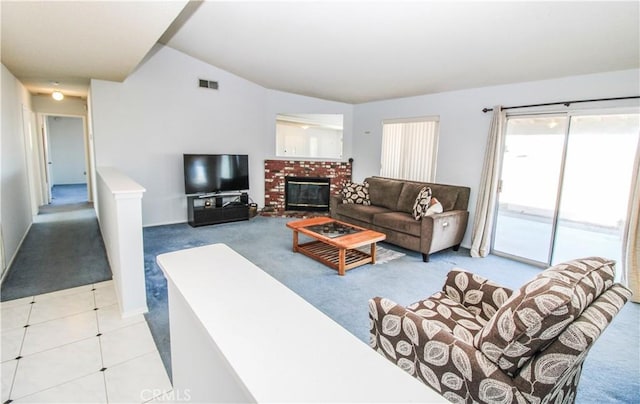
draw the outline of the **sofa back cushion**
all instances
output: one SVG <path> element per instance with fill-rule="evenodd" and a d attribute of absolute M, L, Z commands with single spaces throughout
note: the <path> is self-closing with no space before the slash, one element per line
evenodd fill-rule
<path fill-rule="evenodd" d="M 437 199 L 442 205 L 444 211 L 459 210 L 468 210 L 468 206 L 470 194 L 470 188 L 468 187 L 404 180 L 391 179 L 383 177 L 374 176 L 366 179 L 370 184 L 370 194 L 371 192 L 371 185 L 375 182 L 382 181 L 382 183 L 389 181 L 395 184 L 400 184 L 402 188 L 396 191 L 397 206 L 391 207 L 387 205 L 380 205 L 395 210 L 405 212 L 411 214 L 413 211 L 413 205 L 418 194 L 421 188 L 425 186 L 430 187 L 432 191 L 432 196 Z M 372 195 L 371 197 L 371 203 L 377 205 Z"/>
<path fill-rule="evenodd" d="M 459 210 L 467 210 L 468 208 L 470 189 L 466 187 L 455 186 L 440 184 L 427 184 L 432 190 L 432 194 L 442 205 L 444 211 Z"/>
<path fill-rule="evenodd" d="M 378 177 L 372 177 L 365 180 L 369 185 L 369 197 L 372 205 L 384 207 L 395 211 L 397 207 L 398 201 L 403 185 L 403 181 Z"/>
<path fill-rule="evenodd" d="M 614 284 L 614 261 L 596 257 L 590 257 L 556 265 L 546 270 L 514 292 L 512 295 L 487 323 L 481 332 L 477 334 L 474 343 L 487 357 L 510 375 L 515 375 L 524 364 L 538 352 L 545 348 L 599 296 Z"/>
<path fill-rule="evenodd" d="M 404 183 L 397 202 L 397 211 L 413 214 L 413 208 L 417 197 L 420 192 L 425 186 L 424 184 L 420 183 L 415 183 L 412 182 L 408 183 Z"/>

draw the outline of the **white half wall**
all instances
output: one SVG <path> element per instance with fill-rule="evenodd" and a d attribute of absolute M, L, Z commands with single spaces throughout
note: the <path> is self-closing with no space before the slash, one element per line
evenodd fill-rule
<path fill-rule="evenodd" d="M 97 169 L 98 179 L 97 187 L 98 193 L 98 216 L 100 228 L 109 262 L 113 275 L 116 293 L 122 317 L 127 317 L 148 312 L 146 300 L 142 226 L 141 201 L 145 189 L 117 170 L 111 167 L 101 167 Z"/>
<path fill-rule="evenodd" d="M 250 198 L 261 206 L 264 202 L 264 160 L 275 156 L 275 115 L 280 112 L 343 113 L 345 117 L 345 157 L 351 154 L 352 105 L 268 90 L 258 85 L 168 47 L 157 45 L 142 64 L 122 83 L 95 80 L 91 82 L 90 117 L 95 149 L 96 165 L 116 167 L 142 185 L 147 191 L 143 200 L 143 225 L 147 226 L 187 221 L 187 212 L 184 186 L 182 153 L 248 154 L 250 167 Z M 219 90 L 198 88 L 198 78 L 219 82 Z"/>
<path fill-rule="evenodd" d="M 1 115 L 0 164 L 0 219 L 1 265 L 2 277 L 14 258 L 20 245 L 32 223 L 31 205 L 25 143 L 25 137 L 23 129 L 23 107 L 31 111 L 30 96 L 26 89 L 11 73 L 3 64 L 1 70 Z"/>
<path fill-rule="evenodd" d="M 457 185 L 469 186 L 471 190 L 469 210 L 470 214 L 469 224 L 462 245 L 469 248 L 478 191 L 479 187 L 491 114 L 482 112 L 483 107 L 523 105 L 573 100 L 629 96 L 638 95 L 640 88 L 640 70 L 622 71 L 489 87 L 389 100 L 356 105 L 354 112 L 353 148 L 355 161 L 354 168 L 354 180 L 359 181 L 371 175 L 379 175 L 382 132 L 382 121 L 388 119 L 438 115 L 440 119 L 439 145 L 437 159 L 436 182 Z M 611 103 L 573 104 L 572 108 L 606 108 L 615 105 Z M 638 99 L 617 104 L 638 105 Z"/>

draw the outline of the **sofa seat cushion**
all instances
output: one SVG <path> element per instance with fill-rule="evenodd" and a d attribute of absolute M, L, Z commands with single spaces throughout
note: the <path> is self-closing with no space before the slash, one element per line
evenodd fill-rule
<path fill-rule="evenodd" d="M 468 311 L 464 306 L 448 297 L 444 292 L 440 291 L 433 295 L 427 299 L 417 302 L 406 308 L 421 317 L 429 320 L 439 327 L 455 336 L 470 345 L 473 345 L 474 337 L 483 328 L 485 321 L 481 318 Z"/>
<path fill-rule="evenodd" d="M 351 204 L 342 204 L 338 205 L 337 212 L 340 215 L 344 216 L 363 222 L 369 223 L 373 223 L 373 219 L 374 215 L 390 212 L 390 210 L 386 208 L 378 206 L 371 205 Z"/>
<path fill-rule="evenodd" d="M 488 322 L 481 333 L 477 334 L 474 344 L 491 360 L 510 375 L 514 375 L 532 356 L 544 349 L 601 294 L 613 284 L 614 274 L 614 262 L 603 258 L 591 257 L 559 264 L 546 270 L 514 292 L 510 297 Z"/>
<path fill-rule="evenodd" d="M 389 212 L 387 213 L 377 213 L 373 218 L 373 224 L 379 227 L 390 229 L 393 229 L 394 231 L 408 234 L 418 237 L 421 235 L 421 220 L 416 221 L 411 214 L 403 212 Z"/>

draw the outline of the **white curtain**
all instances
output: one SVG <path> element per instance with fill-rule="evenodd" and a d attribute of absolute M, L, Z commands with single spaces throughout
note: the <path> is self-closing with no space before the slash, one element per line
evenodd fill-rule
<path fill-rule="evenodd" d="M 425 118 L 419 121 L 384 121 L 383 127 L 381 166 L 380 176 L 410 180 L 431 182 L 435 181 L 435 176 L 437 145 L 438 123 L 437 118 Z"/>
<path fill-rule="evenodd" d="M 486 257 L 490 251 L 490 244 L 494 221 L 496 203 L 498 198 L 498 186 L 500 178 L 500 166 L 502 157 L 504 141 L 504 129 L 506 121 L 506 115 L 500 105 L 493 107 L 493 114 L 488 137 L 480 186 L 477 199 L 474 223 L 472 233 L 472 244 L 470 252 L 472 257 Z"/>
<path fill-rule="evenodd" d="M 631 300 L 640 304 L 640 222 L 640 142 L 639 140 L 636 156 L 636 160 L 634 168 L 635 172 L 635 180 L 632 185 L 629 209 L 629 219 L 624 246 L 624 260 L 622 281 L 630 288 L 633 294 Z"/>

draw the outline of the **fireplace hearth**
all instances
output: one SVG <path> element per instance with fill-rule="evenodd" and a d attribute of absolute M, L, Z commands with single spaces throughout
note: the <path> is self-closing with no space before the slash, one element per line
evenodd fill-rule
<path fill-rule="evenodd" d="M 290 211 L 308 211 L 325 212 L 329 211 L 330 187 L 330 178 L 320 177 L 295 177 L 289 176 L 285 178 L 285 210 Z"/>

